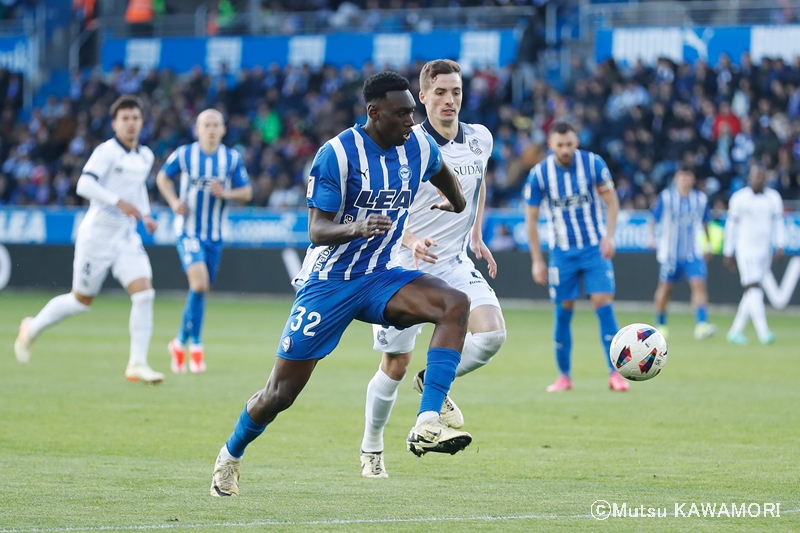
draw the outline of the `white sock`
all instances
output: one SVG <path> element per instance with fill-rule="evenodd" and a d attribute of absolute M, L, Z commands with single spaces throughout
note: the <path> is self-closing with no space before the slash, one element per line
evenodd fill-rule
<path fill-rule="evenodd" d="M 366 397 L 365 420 L 365 429 L 362 441 L 361 450 L 365 452 L 380 452 L 384 450 L 383 432 L 388 420 L 397 397 L 397 391 L 401 381 L 395 381 L 379 368 L 368 384 Z"/>
<path fill-rule="evenodd" d="M 31 339 L 36 338 L 44 330 L 71 316 L 88 311 L 90 307 L 79 302 L 72 293 L 68 293 L 56 297 L 50 300 L 40 312 L 29 322 L 27 331 L 28 335 Z"/>
<path fill-rule="evenodd" d="M 155 292 L 152 288 L 131 295 L 132 304 L 129 323 L 129 330 L 131 339 L 129 365 L 139 364 L 146 365 L 149 347 L 153 329 L 153 305 L 155 296 Z"/>
<path fill-rule="evenodd" d="M 431 419 L 438 418 L 440 413 L 432 411 L 424 411 L 419 414 L 417 418 L 416 426 L 418 426 L 422 423 L 427 421 Z"/>
<path fill-rule="evenodd" d="M 734 335 L 742 333 L 748 320 L 750 314 L 749 305 L 749 300 L 750 290 L 746 289 L 742 297 L 734 320 L 728 334 Z"/>
<path fill-rule="evenodd" d="M 467 333 L 461 355 L 461 359 L 456 370 L 456 377 L 460 377 L 481 367 L 490 362 L 492 358 L 500 349 L 504 343 L 506 338 L 506 329 L 473 334 Z"/>
<path fill-rule="evenodd" d="M 236 457 L 232 456 L 228 450 L 226 445 L 223 445 L 223 446 L 220 451 L 219 455 L 223 460 L 228 461 L 237 461 L 241 460 L 241 457 Z"/>
<path fill-rule="evenodd" d="M 765 312 L 764 299 L 764 295 L 763 290 L 759 287 L 750 289 L 750 297 L 749 306 L 751 318 L 759 339 L 765 338 L 769 333 Z"/>

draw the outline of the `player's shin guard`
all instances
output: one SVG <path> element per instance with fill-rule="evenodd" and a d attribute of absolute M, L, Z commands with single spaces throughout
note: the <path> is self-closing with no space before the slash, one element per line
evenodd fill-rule
<path fill-rule="evenodd" d="M 605 360 L 610 373 L 614 370 L 613 366 L 609 357 L 611 342 L 619 329 L 616 320 L 612 304 L 607 304 L 596 309 L 596 313 L 599 321 L 600 337 L 604 348 Z"/>
<path fill-rule="evenodd" d="M 205 293 L 192 291 L 190 289 L 187 304 L 191 309 L 191 322 L 189 325 L 188 332 L 193 343 L 197 344 L 201 344 L 201 332 L 204 318 L 205 300 Z"/>
<path fill-rule="evenodd" d="M 461 357 L 457 351 L 445 348 L 429 348 L 427 356 L 427 362 L 425 374 L 425 384 L 418 413 L 431 412 L 438 414 L 455 377 L 457 367 Z"/>
<path fill-rule="evenodd" d="M 132 304 L 129 323 L 129 330 L 131 338 L 129 364 L 133 365 L 137 364 L 146 365 L 148 352 L 153 329 L 153 307 L 155 295 L 155 289 L 148 289 L 143 291 L 137 292 L 130 296 Z"/>
<path fill-rule="evenodd" d="M 368 384 L 366 396 L 365 417 L 365 429 L 361 447 L 361 452 L 380 452 L 384 450 L 383 432 L 397 398 L 398 388 L 401 382 L 392 379 L 379 368 Z"/>
<path fill-rule="evenodd" d="M 71 316 L 88 311 L 90 308 L 77 300 L 72 292 L 55 297 L 50 300 L 45 306 L 34 318 L 29 321 L 28 326 L 27 334 L 29 338 L 34 339 L 44 330 Z"/>
<path fill-rule="evenodd" d="M 559 371 L 563 375 L 569 377 L 571 368 L 571 349 L 572 345 L 571 322 L 573 314 L 573 310 L 564 308 L 561 304 L 557 304 L 555 310 L 555 320 L 554 341 L 556 361 Z"/>
<path fill-rule="evenodd" d="M 506 339 L 506 329 L 498 330 L 473 334 L 469 332 L 466 336 L 461 356 L 461 360 L 456 371 L 456 376 L 459 377 L 464 375 L 477 369 L 491 361 L 492 357 L 498 352 L 503 345 Z"/>
<path fill-rule="evenodd" d="M 247 412 L 246 404 L 231 435 L 226 443 L 226 447 L 229 453 L 235 458 L 241 458 L 247 445 L 263 433 L 268 424 L 261 425 L 254 422 Z"/>

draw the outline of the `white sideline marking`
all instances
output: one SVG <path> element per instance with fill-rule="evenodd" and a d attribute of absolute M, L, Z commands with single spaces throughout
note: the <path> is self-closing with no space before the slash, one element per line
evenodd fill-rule
<path fill-rule="evenodd" d="M 244 522 L 191 523 L 174 523 L 147 525 L 76 527 L 64 527 L 26 528 L 0 529 L 0 533 L 59 533 L 93 531 L 141 531 L 204 528 L 225 527 L 297 526 L 375 524 L 441 522 L 461 522 L 476 521 L 483 522 L 525 520 L 582 519 L 594 518 L 590 514 L 568 515 L 546 514 L 536 515 L 481 516 L 461 517 L 420 517 L 404 518 L 333 520 L 293 521 L 279 521 L 275 520 Z M 781 514 L 800 513 L 800 508 L 796 509 L 781 510 Z"/>

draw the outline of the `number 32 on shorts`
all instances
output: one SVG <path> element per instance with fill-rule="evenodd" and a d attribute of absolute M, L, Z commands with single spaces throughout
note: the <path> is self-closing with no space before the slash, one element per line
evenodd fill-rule
<path fill-rule="evenodd" d="M 313 311 L 308 313 L 306 325 L 302 329 L 302 333 L 306 336 L 312 337 L 317 334 L 313 330 L 321 321 L 321 316 L 317 311 Z M 294 320 L 290 324 L 290 329 L 293 331 L 297 331 L 302 327 L 307 310 L 304 306 L 298 306 L 297 309 L 298 313 Z"/>

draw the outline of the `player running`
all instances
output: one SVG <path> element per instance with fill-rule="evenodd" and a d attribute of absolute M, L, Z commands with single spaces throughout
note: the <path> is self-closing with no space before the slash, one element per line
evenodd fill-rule
<path fill-rule="evenodd" d="M 615 286 L 613 266 L 611 260 L 615 253 L 614 234 L 619 205 L 611 175 L 604 161 L 594 153 L 578 150 L 578 140 L 574 127 L 567 122 L 558 122 L 551 127 L 548 137 L 548 145 L 552 153 L 530 171 L 525 189 L 527 229 L 532 260 L 532 275 L 535 282 L 542 285 L 549 284 L 550 297 L 555 304 L 554 340 L 556 360 L 561 377 L 546 389 L 549 393 L 572 389 L 570 372 L 572 339 L 571 326 L 575 300 L 580 296 L 581 279 L 586 293 L 590 297 L 599 321 L 600 336 L 609 373 L 609 387 L 615 391 L 626 391 L 630 386 L 613 367 L 609 357 L 610 344 L 618 329 L 613 308 Z M 549 222 L 549 269 L 544 263 L 538 232 L 539 206 L 544 200 Z M 607 209 L 605 225 L 599 199 L 605 203 Z"/>
<path fill-rule="evenodd" d="M 403 76 L 394 72 L 381 72 L 366 79 L 363 91 L 368 117 L 365 125 L 349 128 L 324 144 L 315 157 L 308 181 L 309 235 L 314 247 L 305 262 L 308 278 L 298 292 L 277 351 L 277 358 L 266 386 L 251 397 L 216 461 L 210 491 L 213 496 L 238 496 L 239 465 L 246 446 L 260 435 L 280 412 L 288 408 L 303 389 L 318 362 L 334 350 L 346 328 L 353 320 L 408 328 L 425 321 L 436 324 L 428 353 L 426 380 L 416 424 L 407 437 L 407 448 L 418 456 L 428 452 L 456 453 L 472 442 L 469 433 L 455 430 L 442 423 L 439 414 L 456 372 L 466 333 L 470 299 L 440 279 L 419 271 L 394 267 L 389 263 L 399 247 L 409 209 L 421 183 L 430 180 L 448 199 L 431 207 L 461 213 L 467 203 L 451 170 L 441 162 L 440 150 L 433 139 L 421 131 L 412 129 L 415 101 Z"/>
<path fill-rule="evenodd" d="M 146 361 L 153 328 L 153 307 L 155 292 L 152 286 L 152 271 L 149 259 L 136 228 L 138 219 L 142 221 L 146 230 L 151 233 L 157 229 L 157 223 L 151 216 L 149 200 L 145 182 L 150 173 L 154 160 L 152 151 L 138 142 L 143 123 L 143 106 L 136 96 L 126 95 L 117 99 L 110 108 L 114 137 L 98 146 L 87 161 L 77 184 L 77 193 L 90 201 L 90 206 L 78 229 L 74 256 L 72 292 L 52 298 L 34 318 L 23 318 L 15 345 L 16 358 L 22 364 L 30 360 L 32 344 L 42 331 L 66 318 L 88 311 L 93 300 L 100 290 L 109 270 L 130 295 L 132 303 L 129 326 L 131 339 L 129 361 L 125 374 L 127 380 L 154 384 L 163 381 L 164 375 L 151 369 Z"/>
<path fill-rule="evenodd" d="M 462 100 L 462 81 L 460 65 L 453 60 L 435 60 L 425 64 L 420 73 L 420 99 L 426 108 L 427 120 L 413 129 L 428 133 L 437 143 L 445 163 L 454 170 L 467 201 L 467 208 L 458 215 L 429 209 L 439 198 L 438 190 L 430 183 L 422 183 L 410 209 L 397 260 L 403 268 L 421 270 L 438 277 L 470 297 L 469 332 L 466 336 L 456 378 L 487 364 L 503 345 L 506 337 L 505 325 L 497 297 L 466 253 L 467 241 L 478 259 L 487 259 L 490 277 L 496 276 L 496 264 L 482 237 L 482 219 L 486 187 L 483 176 L 494 145 L 491 134 L 485 126 L 460 123 L 458 117 Z M 390 326 L 373 325 L 374 349 L 383 352 L 380 366 L 367 388 L 365 429 L 361 447 L 361 476 L 376 478 L 388 477 L 384 463 L 383 433 L 411 358 L 416 336 L 423 330 L 421 325 L 400 330 Z M 461 428 L 464 423 L 462 413 L 450 398 L 446 397 L 441 412 L 441 421 L 454 428 Z M 425 370 L 414 376 L 413 385 L 418 392 L 423 393 Z"/>
<path fill-rule="evenodd" d="M 705 193 L 694 189 L 696 175 L 690 170 L 683 169 L 676 172 L 673 180 L 674 186 L 662 191 L 651 211 L 654 219 L 649 225 L 651 242 L 655 244 L 655 223 L 660 221 L 661 233 L 657 251 L 657 259 L 660 265 L 658 286 L 654 298 L 656 310 L 656 322 L 659 330 L 666 338 L 668 334 L 667 317 L 667 309 L 674 283 L 686 277 L 690 285 L 692 306 L 695 310 L 696 322 L 693 336 L 700 341 L 716 333 L 716 326 L 708 323 L 707 312 L 708 295 L 706 286 L 707 272 L 706 264 L 711 253 L 704 254 L 697 236 L 701 230 L 705 232 L 707 242 L 709 242 L 708 229 L 710 214 L 708 199 Z"/>
<path fill-rule="evenodd" d="M 197 116 L 195 130 L 199 141 L 178 148 L 169 158 L 157 176 L 157 186 L 173 212 L 177 215 L 176 224 L 178 235 L 177 250 L 189 283 L 189 290 L 178 335 L 167 345 L 171 356 L 171 370 L 175 373 L 186 373 L 186 345 L 189 340 L 189 371 L 202 374 L 206 369 L 201 333 L 205 308 L 205 297 L 218 272 L 222 251 L 222 222 L 225 216 L 225 206 L 228 200 L 247 202 L 252 198 L 252 187 L 241 157 L 238 152 L 221 143 L 226 131 L 222 114 L 214 109 L 207 109 Z M 180 195 L 176 195 L 173 180 L 179 176 Z"/>
<path fill-rule="evenodd" d="M 749 341 L 743 334 L 748 318 L 752 319 L 759 340 L 763 345 L 775 342 L 775 337 L 768 327 L 763 299 L 764 295 L 761 283 L 770 268 L 771 262 L 782 258 L 785 239 L 782 199 L 777 191 L 765 187 L 766 170 L 758 164 L 751 166 L 749 173 L 749 186 L 739 190 L 731 196 L 725 229 L 723 254 L 726 266 L 734 272 L 738 269 L 744 292 L 733 323 L 727 335 L 727 340 L 733 344 L 744 345 Z"/>

